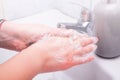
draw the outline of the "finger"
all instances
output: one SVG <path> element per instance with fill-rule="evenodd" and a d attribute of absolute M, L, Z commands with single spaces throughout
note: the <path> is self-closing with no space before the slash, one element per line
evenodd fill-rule
<path fill-rule="evenodd" d="M 98 38 L 96 37 L 91 37 L 91 39 L 92 39 L 94 44 L 96 44 L 98 42 Z"/>
<path fill-rule="evenodd" d="M 88 35 L 84 33 L 83 33 L 78 34 L 82 37 L 90 37 Z"/>
<path fill-rule="evenodd" d="M 89 38 L 85 38 L 81 39 L 81 46 L 83 46 L 83 47 L 93 43 L 95 43 L 93 44 L 97 43 L 98 39 L 95 37 L 91 37 Z"/>
<path fill-rule="evenodd" d="M 88 54 L 93 51 L 97 48 L 97 46 L 93 44 L 90 45 L 76 49 L 74 52 L 74 55 L 79 55 L 80 56 Z"/>
<path fill-rule="evenodd" d="M 27 46 L 23 41 L 19 40 L 15 39 L 17 40 L 14 40 L 14 45 L 17 46 L 16 49 L 18 51 L 20 51 L 26 48 L 27 48 Z"/>
<path fill-rule="evenodd" d="M 82 48 L 82 50 L 85 56 L 86 53 L 89 53 L 93 51 L 93 50 L 97 48 L 97 46 L 93 44 L 86 46 Z"/>
<path fill-rule="evenodd" d="M 89 62 L 90 62 L 95 58 L 93 56 L 89 56 L 85 57 L 76 56 L 73 58 L 72 65 L 76 65 L 83 64 Z"/>
<path fill-rule="evenodd" d="M 76 32 L 78 33 L 75 32 L 71 34 L 73 35 L 70 37 L 74 40 L 85 38 L 89 38 L 90 37 L 86 34 L 80 33 Z"/>
<path fill-rule="evenodd" d="M 59 36 L 60 34 L 63 38 L 63 36 L 66 37 L 70 37 L 74 39 L 77 37 L 81 38 L 82 37 L 88 37 L 88 35 L 86 34 L 80 33 L 72 29 L 61 29 L 59 33 Z"/>

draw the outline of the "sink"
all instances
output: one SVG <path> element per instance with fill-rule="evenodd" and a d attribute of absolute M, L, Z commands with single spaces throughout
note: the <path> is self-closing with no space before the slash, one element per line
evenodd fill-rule
<path fill-rule="evenodd" d="M 37 14 L 33 15 L 27 17 L 14 20 L 13 21 L 13 22 L 18 23 L 28 23 L 39 24 L 43 24 L 47 25 L 51 27 L 57 27 L 57 24 L 60 23 L 64 22 L 71 23 L 76 23 L 77 21 L 77 20 L 70 17 L 66 15 L 65 15 L 59 11 L 55 9 L 50 9 L 52 10 L 48 10 Z"/>
<path fill-rule="evenodd" d="M 51 73 L 40 74 L 33 79 L 34 80 L 116 80 L 118 79 L 113 79 L 112 76 L 105 72 L 96 62 L 97 61 L 95 61 L 85 64 L 76 66 L 64 71 L 53 72 Z"/>
<path fill-rule="evenodd" d="M 63 71 L 54 72 L 50 73 L 46 73 L 37 75 L 33 80 L 120 80 L 120 75 L 119 77 L 120 69 L 120 58 L 114 59 L 108 60 L 110 59 L 102 59 L 97 56 L 93 53 L 95 56 L 95 60 L 89 63 L 76 66 L 67 70 Z M 13 21 L 13 22 L 18 23 L 30 23 L 39 24 L 43 24 L 53 27 L 57 27 L 57 24 L 60 23 L 65 22 L 69 23 L 73 22 L 71 23 L 76 23 L 77 21 L 77 20 L 70 17 L 66 15 L 65 15 L 59 11 L 55 9 L 53 9 L 40 13 L 30 16 L 27 17 L 14 20 Z M 3 57 L 0 57 L 0 61 L 1 63 L 8 59 L 17 53 L 15 52 L 3 50 L 0 50 L 0 54 L 2 52 L 4 53 Z M 3 59 L 4 57 L 4 61 Z M 8 53 L 10 54 L 7 54 Z"/>
<path fill-rule="evenodd" d="M 63 78 L 59 77 L 59 75 L 56 74 L 57 77 L 59 77 L 59 79 L 58 80 L 62 80 L 63 79 L 64 80 L 64 77 L 67 77 L 68 79 L 65 80 L 112 80 L 111 77 L 103 71 L 96 63 L 95 61 L 86 64 L 80 65 L 72 68 L 73 68 L 69 69 L 68 70 L 64 71 L 61 73 L 62 76 L 64 76 Z M 64 76 L 65 75 L 65 76 Z"/>

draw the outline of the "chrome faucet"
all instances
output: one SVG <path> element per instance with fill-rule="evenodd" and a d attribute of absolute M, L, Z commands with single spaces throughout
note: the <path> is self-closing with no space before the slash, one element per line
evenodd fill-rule
<path fill-rule="evenodd" d="M 91 27 L 91 14 L 89 10 L 87 8 L 83 7 L 80 14 L 80 18 L 78 19 L 77 23 L 58 23 L 57 27 L 60 28 L 73 29 L 81 33 L 88 33 L 88 30 L 87 29 Z"/>

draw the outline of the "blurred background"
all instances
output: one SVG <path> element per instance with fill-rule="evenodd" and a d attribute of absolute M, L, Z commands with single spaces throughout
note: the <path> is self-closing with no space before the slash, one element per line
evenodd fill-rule
<path fill-rule="evenodd" d="M 66 14 L 71 16 L 75 18 L 78 18 L 79 17 L 79 13 L 81 8 L 79 7 L 83 6 L 88 8 L 89 9 L 93 8 L 94 5 L 99 1 L 101 0 L 48 0 L 50 1 L 46 0 L 0 0 L 0 4 L 1 8 L 0 9 L 0 13 L 2 13 L 3 14 L 4 12 L 4 17 L 7 19 L 14 19 L 27 16 L 42 12 L 50 9 L 57 9 Z"/>
<path fill-rule="evenodd" d="M 10 20 L 16 23 L 37 23 L 43 24 L 54 27 L 57 27 L 57 24 L 63 22 L 72 23 L 76 23 L 81 17 L 80 15 L 83 7 L 88 9 L 91 13 L 92 12 L 94 7 L 100 0 L 0 0 L 0 18 L 5 18 L 6 20 Z M 111 67 L 110 69 L 109 65 L 112 66 L 110 62 L 100 58 L 96 57 L 96 60 L 87 64 L 82 65 L 74 67 L 65 71 L 54 72 L 50 73 L 40 74 L 36 76 L 33 80 L 120 80 L 120 77 L 118 76 L 113 79 L 119 72 L 114 74 L 117 74 L 112 76 L 110 75 L 113 73 L 109 74 L 112 69 L 115 69 Z M 18 52 L 2 49 L 0 49 L 0 63 L 2 63 L 4 62 L 18 53 Z M 114 70 L 117 71 L 119 70 Z M 114 62 L 113 60 L 112 62 Z M 117 63 L 119 63 L 118 61 Z M 115 63 L 114 65 L 116 65 Z M 7 78 L 7 75 L 6 76 Z"/>

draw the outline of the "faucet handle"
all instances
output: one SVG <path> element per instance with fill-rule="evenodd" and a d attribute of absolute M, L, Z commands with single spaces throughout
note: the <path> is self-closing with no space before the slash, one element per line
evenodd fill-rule
<path fill-rule="evenodd" d="M 83 7 L 80 14 L 80 19 L 79 17 L 78 23 L 80 23 L 80 24 L 84 22 L 90 22 L 91 20 L 91 14 L 89 9 L 88 11 L 88 9 Z"/>
<path fill-rule="evenodd" d="M 59 28 L 72 29 L 77 31 L 81 33 L 87 33 L 87 29 L 89 25 L 89 22 L 84 22 L 84 23 L 80 25 L 77 23 L 58 23 L 57 27 Z"/>

